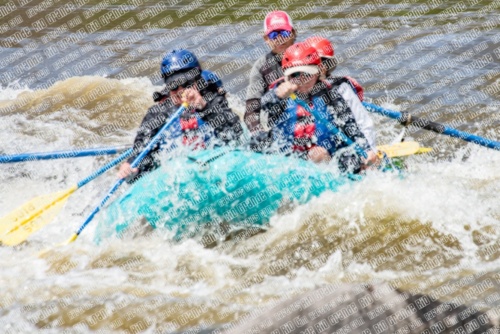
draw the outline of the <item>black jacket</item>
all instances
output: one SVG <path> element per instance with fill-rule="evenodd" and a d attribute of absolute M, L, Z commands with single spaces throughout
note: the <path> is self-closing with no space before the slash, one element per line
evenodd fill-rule
<path fill-rule="evenodd" d="M 199 110 L 190 107 L 185 111 L 183 115 L 196 112 L 203 121 L 208 124 L 213 133 L 217 139 L 226 144 L 232 141 L 238 140 L 243 133 L 243 130 L 239 118 L 229 107 L 225 96 L 213 90 L 208 88 L 199 91 L 207 103 L 206 108 Z M 130 164 L 139 155 L 170 117 L 178 110 L 179 106 L 173 105 L 171 99 L 167 97 L 160 102 L 149 108 L 139 128 L 133 145 L 134 153 L 128 160 Z M 159 149 L 158 143 L 144 159 L 139 166 L 140 172 L 152 170 L 158 166 L 155 156 Z"/>

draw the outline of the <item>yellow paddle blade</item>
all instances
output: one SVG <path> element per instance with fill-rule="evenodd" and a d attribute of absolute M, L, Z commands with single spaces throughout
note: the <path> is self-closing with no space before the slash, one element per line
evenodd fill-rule
<path fill-rule="evenodd" d="M 431 152 L 433 149 L 429 147 L 422 147 L 415 153 L 419 154 Z"/>
<path fill-rule="evenodd" d="M 383 145 L 377 146 L 378 150 L 386 153 L 389 158 L 405 156 L 415 154 L 419 151 L 420 147 L 419 142 L 402 142 L 392 145 Z"/>
<path fill-rule="evenodd" d="M 66 241 L 55 245 L 50 247 L 43 250 L 38 253 L 38 257 L 42 257 L 49 253 L 50 252 L 57 249 L 58 247 L 62 247 L 68 245 L 76 240 L 78 236 L 76 233 L 73 233 L 71 237 Z"/>
<path fill-rule="evenodd" d="M 78 235 L 79 234 L 73 233 L 71 237 L 65 242 L 59 244 L 58 246 L 64 246 L 69 244 L 73 242 L 77 239 Z"/>
<path fill-rule="evenodd" d="M 15 210 L 6 216 L 0 219 L 0 242 L 5 245 L 14 246 L 24 241 L 33 233 L 52 221 L 61 210 L 67 199 L 78 188 L 76 185 L 71 188 L 63 191 L 37 197 Z"/>

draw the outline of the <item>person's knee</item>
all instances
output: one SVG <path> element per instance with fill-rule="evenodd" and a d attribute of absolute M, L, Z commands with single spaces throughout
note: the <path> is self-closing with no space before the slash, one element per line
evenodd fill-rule
<path fill-rule="evenodd" d="M 310 160 L 316 163 L 325 163 L 330 161 L 331 160 L 331 156 L 326 149 L 320 146 L 315 146 L 309 150 L 308 155 L 309 160 Z"/>

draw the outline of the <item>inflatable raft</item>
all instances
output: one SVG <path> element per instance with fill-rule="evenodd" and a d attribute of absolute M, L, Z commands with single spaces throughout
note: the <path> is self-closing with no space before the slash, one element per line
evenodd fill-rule
<path fill-rule="evenodd" d="M 154 228 L 163 227 L 175 231 L 177 237 L 196 232 L 200 226 L 224 223 L 232 225 L 264 225 L 284 205 L 303 204 L 326 191 L 335 191 L 344 184 L 351 182 L 349 178 L 333 172 L 329 168 L 296 158 L 277 155 L 265 155 L 249 151 L 220 149 L 192 153 L 186 157 L 175 158 L 163 163 L 161 167 L 141 178 L 129 188 L 125 194 L 113 202 L 102 214 L 95 234 L 97 241 L 115 235 L 120 235 L 139 221 L 146 222 Z"/>

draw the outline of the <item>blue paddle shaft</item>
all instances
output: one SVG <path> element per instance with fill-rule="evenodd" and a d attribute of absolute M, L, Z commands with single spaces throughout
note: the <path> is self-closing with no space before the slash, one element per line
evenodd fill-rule
<path fill-rule="evenodd" d="M 91 156 L 110 155 L 116 154 L 123 151 L 127 149 L 127 147 L 109 147 L 105 148 L 98 148 L 78 150 L 70 150 L 50 152 L 44 152 L 26 153 L 14 155 L 8 155 L 0 156 L 0 163 L 13 163 L 26 161 L 45 160 L 64 158 L 71 158 Z"/>
<path fill-rule="evenodd" d="M 92 220 L 94 217 L 100 210 L 114 193 L 120 186 L 124 181 L 124 179 L 119 179 L 114 185 L 108 192 L 106 196 L 102 199 L 100 204 L 94 209 L 77 231 L 76 234 L 79 235 L 84 229 Z"/>
<path fill-rule="evenodd" d="M 137 167 L 143 159 L 161 139 L 164 134 L 164 132 L 185 109 L 187 107 L 183 104 L 170 118 L 163 126 L 155 136 L 154 136 L 146 147 L 137 157 L 131 164 L 131 168 Z M 101 200 L 100 204 L 94 209 L 77 231 L 75 235 L 79 235 L 84 229 L 92 220 L 94 217 L 116 191 L 125 180 L 120 178 L 108 192 L 105 197 Z"/>
<path fill-rule="evenodd" d="M 82 180 L 77 184 L 78 188 L 79 188 L 85 185 L 97 177 L 101 175 L 125 159 L 132 154 L 133 150 L 134 149 L 130 148 L 118 157 L 90 175 L 86 178 Z"/>
<path fill-rule="evenodd" d="M 386 109 L 370 103 L 364 102 L 362 103 L 369 111 L 380 114 L 404 123 L 408 120 L 408 123 L 416 126 L 422 128 L 446 135 L 489 148 L 497 150 L 500 150 L 500 142 L 495 141 L 455 129 L 448 126 L 426 120 L 427 119 L 420 118 L 413 116 L 407 120 L 406 116 L 400 112 Z"/>
<path fill-rule="evenodd" d="M 310 108 L 308 104 L 294 95 L 291 98 L 313 115 L 318 122 L 320 122 L 330 130 L 332 131 L 334 135 L 340 136 L 340 138 L 350 146 L 354 144 L 354 148 L 359 155 L 364 158 L 367 158 L 367 154 L 359 145 L 355 143 L 335 126 L 329 122 L 323 122 L 323 117 L 317 113 L 314 108 Z"/>

